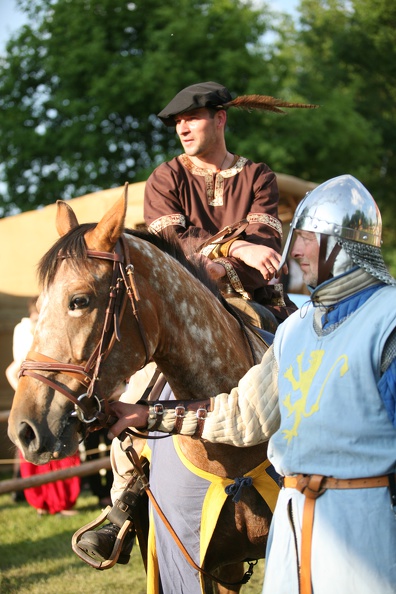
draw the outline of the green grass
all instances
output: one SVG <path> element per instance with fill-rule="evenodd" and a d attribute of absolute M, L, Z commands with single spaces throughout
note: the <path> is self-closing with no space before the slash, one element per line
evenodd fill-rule
<path fill-rule="evenodd" d="M 0 594 L 76 594 L 80 592 L 87 594 L 146 594 L 145 574 L 138 547 L 133 548 L 131 560 L 128 565 L 116 565 L 111 569 L 103 571 L 96 570 L 85 563 L 74 554 L 71 547 L 71 539 L 74 532 L 82 526 L 95 519 L 100 512 L 96 504 L 96 498 L 83 491 L 80 496 L 76 506 L 79 514 L 67 518 L 57 515 L 38 516 L 35 509 L 24 503 L 14 503 L 10 495 L 0 495 Z M 264 561 L 260 561 L 250 582 L 242 588 L 241 594 L 261 594 Z"/>

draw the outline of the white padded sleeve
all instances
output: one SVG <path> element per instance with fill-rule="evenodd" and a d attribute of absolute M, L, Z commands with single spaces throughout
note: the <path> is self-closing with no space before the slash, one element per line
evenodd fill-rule
<path fill-rule="evenodd" d="M 202 438 L 212 442 L 223 443 L 238 446 L 251 446 L 268 440 L 273 433 L 278 429 L 280 421 L 277 384 L 277 366 L 272 347 L 270 347 L 259 364 L 251 368 L 239 382 L 237 387 L 233 388 L 229 394 L 225 393 L 220 394 L 213 398 L 214 407 L 206 419 Z M 171 432 L 174 426 L 175 416 L 173 409 L 164 411 L 163 419 L 158 431 Z M 181 433 L 185 435 L 192 435 L 196 427 L 196 416 L 194 412 L 188 412 L 185 417 Z M 154 423 L 155 415 L 150 410 L 149 423 L 149 429 Z"/>

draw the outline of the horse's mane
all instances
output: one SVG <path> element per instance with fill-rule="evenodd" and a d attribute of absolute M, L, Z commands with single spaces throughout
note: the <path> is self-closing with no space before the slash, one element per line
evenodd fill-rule
<path fill-rule="evenodd" d="M 87 270 L 90 260 L 88 256 L 84 235 L 95 227 L 97 223 L 86 223 L 77 226 L 59 239 L 47 252 L 41 259 L 38 266 L 38 275 L 40 283 L 43 287 L 49 286 L 53 281 L 62 258 L 69 258 L 70 264 L 77 272 Z M 152 244 L 162 251 L 168 254 L 177 261 L 210 290 L 219 299 L 220 293 L 216 283 L 208 275 L 203 260 L 188 258 L 182 248 L 177 236 L 165 239 L 164 237 L 142 230 L 125 229 L 125 234 L 131 235 Z"/>
<path fill-rule="evenodd" d="M 204 263 L 205 260 L 201 258 L 195 258 L 189 257 L 183 249 L 181 244 L 176 234 L 170 237 L 165 238 L 161 235 L 155 234 L 146 230 L 136 230 L 126 229 L 125 233 L 142 239 L 155 246 L 163 252 L 168 254 L 176 260 L 194 276 L 208 288 L 210 289 L 213 294 L 219 298 L 220 294 L 217 283 L 210 278 Z"/>

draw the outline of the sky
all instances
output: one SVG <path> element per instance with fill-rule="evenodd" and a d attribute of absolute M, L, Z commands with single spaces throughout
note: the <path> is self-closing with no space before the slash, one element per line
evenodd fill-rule
<path fill-rule="evenodd" d="M 22 26 L 25 22 L 25 16 L 17 8 L 15 0 L 0 0 L 0 51 L 3 51 L 6 43 L 13 32 Z"/>
<path fill-rule="evenodd" d="M 16 0 L 0 0 L 0 53 L 3 53 L 6 44 L 11 35 L 25 23 L 25 15 L 17 10 Z M 283 12 L 293 12 L 299 3 L 299 0 L 267 0 L 268 4 L 274 9 Z"/>

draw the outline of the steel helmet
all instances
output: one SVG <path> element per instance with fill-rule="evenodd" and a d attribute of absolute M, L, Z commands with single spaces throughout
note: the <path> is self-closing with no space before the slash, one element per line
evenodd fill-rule
<path fill-rule="evenodd" d="M 388 284 L 396 284 L 395 280 L 388 272 L 382 257 L 381 250 L 382 219 L 377 205 L 370 193 L 358 180 L 349 174 L 345 174 L 331 179 L 318 186 L 306 195 L 297 207 L 291 224 L 291 228 L 286 242 L 279 268 L 286 262 L 295 230 L 311 231 L 320 234 L 321 240 L 327 243 L 329 236 L 334 238 L 331 244 L 338 246 L 333 255 L 326 253 L 327 261 L 321 260 L 319 266 L 325 269 L 319 276 L 320 283 L 329 278 L 335 261 L 341 249 L 345 250 L 354 265 L 361 267 L 377 278 Z"/>

